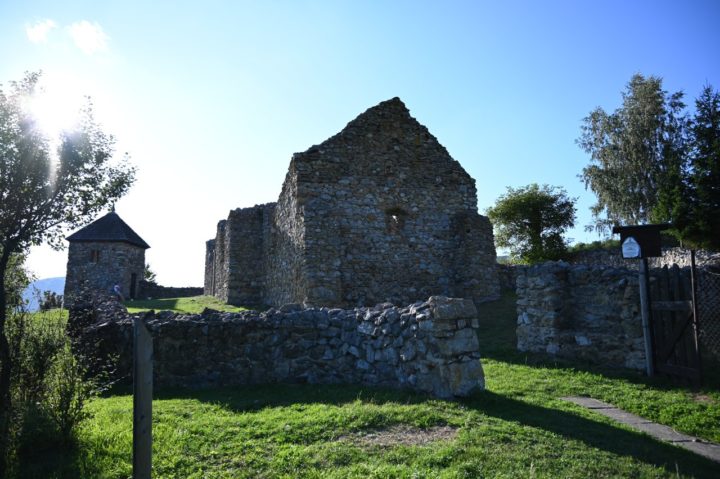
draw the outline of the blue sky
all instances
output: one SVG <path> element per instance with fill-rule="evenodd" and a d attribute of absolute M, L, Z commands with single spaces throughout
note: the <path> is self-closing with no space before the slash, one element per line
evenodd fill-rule
<path fill-rule="evenodd" d="M 621 91 L 634 73 L 661 76 L 668 91 L 684 90 L 690 104 L 706 83 L 720 89 L 720 1 L 514 1 L 436 2 L 414 1 L 202 1 L 0 1 L 0 83 L 20 78 L 25 70 L 44 70 L 47 89 L 64 108 L 83 93 L 93 96 L 99 120 L 117 137 L 117 152 L 128 151 L 139 172 L 137 184 L 117 206 L 119 214 L 152 246 L 146 257 L 164 285 L 201 285 L 205 241 L 214 236 L 215 224 L 232 209 L 276 200 L 292 153 L 302 151 L 336 133 L 363 110 L 397 95 L 477 181 L 479 210 L 486 210 L 508 186 L 518 187 L 535 182 L 565 187 L 578 201 L 578 226 L 568 236 L 585 242 L 598 238 L 583 231 L 594 197 L 576 177 L 590 158 L 575 145 L 582 118 L 598 105 L 610 111 L 619 105 Z M 38 277 L 64 276 L 66 255 L 36 247 L 28 262 Z"/>

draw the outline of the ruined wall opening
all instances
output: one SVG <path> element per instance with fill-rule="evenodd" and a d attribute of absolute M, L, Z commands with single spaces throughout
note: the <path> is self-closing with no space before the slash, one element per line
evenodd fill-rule
<path fill-rule="evenodd" d="M 385 211 L 386 227 L 386 231 L 391 234 L 399 235 L 403 233 L 405 227 L 407 212 L 401 208 L 390 208 Z"/>

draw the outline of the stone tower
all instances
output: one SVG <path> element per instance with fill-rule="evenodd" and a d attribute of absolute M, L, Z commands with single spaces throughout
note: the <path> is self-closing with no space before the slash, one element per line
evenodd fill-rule
<path fill-rule="evenodd" d="M 69 249 L 64 297 L 70 300 L 83 284 L 92 289 L 110 292 L 115 284 L 120 285 L 122 293 L 126 298 L 135 298 L 138 293 L 139 281 L 143 279 L 145 263 L 145 250 L 150 246 L 121 219 L 116 212 L 112 211 L 66 238 L 69 243 Z"/>
<path fill-rule="evenodd" d="M 475 181 L 424 126 L 414 119 L 400 99 L 393 98 L 367 110 L 334 136 L 302 153 L 293 155 L 278 202 L 233 210 L 218 226 L 215 238 L 206 244 L 205 292 L 230 303 L 278 305 L 305 302 L 325 306 L 370 305 L 383 301 L 404 304 L 436 294 L 474 299 L 478 302 L 495 298 L 499 295 L 492 227 L 487 218 L 478 213 Z"/>

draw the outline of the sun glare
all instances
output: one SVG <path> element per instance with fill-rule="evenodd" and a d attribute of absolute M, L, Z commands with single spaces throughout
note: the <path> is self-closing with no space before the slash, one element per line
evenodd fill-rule
<path fill-rule="evenodd" d="M 42 75 L 39 87 L 35 95 L 29 102 L 29 109 L 43 132 L 51 138 L 56 138 L 61 131 L 70 129 L 77 123 L 84 100 L 83 95 L 77 84 L 72 78 L 55 75 Z"/>

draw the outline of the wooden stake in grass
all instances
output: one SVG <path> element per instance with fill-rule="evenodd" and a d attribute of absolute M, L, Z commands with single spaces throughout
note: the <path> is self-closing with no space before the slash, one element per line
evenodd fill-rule
<path fill-rule="evenodd" d="M 153 352 L 153 344 L 152 339 L 141 317 L 135 317 L 134 322 L 133 396 L 133 479 L 151 479 L 152 452 L 152 410 L 153 370 L 152 362 Z"/>

